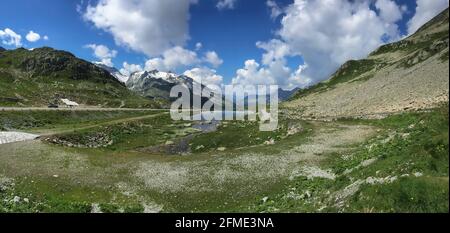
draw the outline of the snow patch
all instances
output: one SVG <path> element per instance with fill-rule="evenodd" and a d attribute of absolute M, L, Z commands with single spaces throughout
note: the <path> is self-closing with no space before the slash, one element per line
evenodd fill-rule
<path fill-rule="evenodd" d="M 39 137 L 39 135 L 31 134 L 27 133 L 15 132 L 0 132 L 0 144 L 4 144 L 9 143 L 22 141 L 33 140 Z"/>

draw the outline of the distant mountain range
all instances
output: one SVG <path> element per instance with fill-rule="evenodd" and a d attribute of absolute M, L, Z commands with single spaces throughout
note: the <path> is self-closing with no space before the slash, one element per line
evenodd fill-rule
<path fill-rule="evenodd" d="M 180 75 L 170 72 L 162 72 L 157 70 L 136 72 L 127 77 L 115 68 L 99 63 L 92 63 L 78 58 L 68 52 L 46 47 L 31 50 L 20 48 L 12 50 L 0 49 L 0 106 L 46 106 L 63 98 L 88 106 L 117 107 L 132 107 L 169 106 L 171 88 L 176 85 L 183 84 L 192 90 L 195 80 L 185 75 Z M 284 100 L 290 97 L 296 90 L 290 91 L 279 90 L 279 99 Z M 202 98 L 202 103 L 208 99 Z"/>
<path fill-rule="evenodd" d="M 113 67 L 109 67 L 105 65 L 100 63 L 96 63 L 96 65 L 104 69 L 121 82 L 126 83 L 126 85 L 129 89 L 146 97 L 151 98 L 156 98 L 169 99 L 170 90 L 174 86 L 178 84 L 184 84 L 191 89 L 195 81 L 191 78 L 185 75 L 178 75 L 172 72 L 164 72 L 156 70 L 148 71 L 141 71 L 133 73 L 129 76 L 126 76 L 120 73 L 117 69 Z M 287 100 L 295 94 L 301 88 L 296 88 L 292 90 L 284 90 L 280 88 L 278 91 L 278 95 L 279 101 L 283 101 Z"/>

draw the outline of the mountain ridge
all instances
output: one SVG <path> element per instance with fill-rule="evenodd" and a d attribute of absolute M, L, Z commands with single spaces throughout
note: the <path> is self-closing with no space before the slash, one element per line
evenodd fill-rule
<path fill-rule="evenodd" d="M 55 49 L 48 47 L 43 47 L 30 50 L 22 48 L 3 51 L 0 55 L 0 105 L 7 106 L 44 106 L 58 99 L 65 98 L 72 100 L 83 105 L 109 107 L 145 107 L 158 106 L 158 103 L 148 100 L 129 91 L 124 84 L 119 81 L 108 72 L 89 62 L 79 58 L 69 52 Z"/>

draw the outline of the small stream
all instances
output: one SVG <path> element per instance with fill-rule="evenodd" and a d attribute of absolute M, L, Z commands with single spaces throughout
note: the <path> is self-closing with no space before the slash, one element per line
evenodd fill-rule
<path fill-rule="evenodd" d="M 145 148 L 139 151 L 145 152 L 154 153 L 163 153 L 169 155 L 183 155 L 191 153 L 190 143 L 192 139 L 196 136 L 196 134 L 192 134 L 182 138 L 176 139 L 173 144 L 167 145 L 160 145 L 149 148 Z M 216 131 L 221 122 L 214 120 L 212 121 L 203 121 L 195 122 L 192 126 L 192 128 L 197 129 L 201 131 L 200 133 L 207 133 Z"/>

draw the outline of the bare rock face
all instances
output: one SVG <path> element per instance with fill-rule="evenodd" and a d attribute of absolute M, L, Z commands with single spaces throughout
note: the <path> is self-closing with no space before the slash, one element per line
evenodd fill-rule
<path fill-rule="evenodd" d="M 446 10 L 421 28 L 414 34 L 403 40 L 382 46 L 369 55 L 366 59 L 347 62 L 328 80 L 305 90 L 300 90 L 292 100 L 282 104 L 286 109 L 286 115 L 298 115 L 304 118 L 341 118 L 345 117 L 378 118 L 392 113 L 432 108 L 442 103 L 448 102 L 449 96 L 449 40 L 448 36 L 449 28 L 449 14 Z"/>

